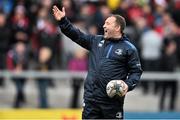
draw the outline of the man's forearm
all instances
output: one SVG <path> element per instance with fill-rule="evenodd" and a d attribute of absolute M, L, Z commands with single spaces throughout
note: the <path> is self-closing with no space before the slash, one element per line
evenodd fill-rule
<path fill-rule="evenodd" d="M 65 17 L 59 21 L 59 26 L 63 34 L 64 34 L 68 37 L 73 41 L 75 42 L 84 48 L 88 50 L 90 50 L 92 42 L 93 37 L 92 35 L 88 35 L 80 31 L 79 29 L 72 25 L 72 23 Z"/>

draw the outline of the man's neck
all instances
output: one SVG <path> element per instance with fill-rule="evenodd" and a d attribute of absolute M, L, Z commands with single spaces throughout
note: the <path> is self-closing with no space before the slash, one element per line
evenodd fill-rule
<path fill-rule="evenodd" d="M 117 32 L 116 34 L 115 32 L 112 38 L 113 39 L 121 39 L 123 35 L 123 33 Z"/>
<path fill-rule="evenodd" d="M 122 34 L 117 34 L 119 35 L 115 35 L 112 39 L 121 39 L 122 38 Z"/>
<path fill-rule="evenodd" d="M 112 36 L 114 37 L 108 38 L 105 40 L 112 41 L 110 40 L 116 41 L 117 39 L 117 41 L 121 39 L 123 36 L 122 34 L 120 34 L 116 35 Z"/>

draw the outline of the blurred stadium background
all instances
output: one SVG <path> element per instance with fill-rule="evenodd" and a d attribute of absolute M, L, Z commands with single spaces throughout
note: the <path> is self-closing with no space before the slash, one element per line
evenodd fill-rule
<path fill-rule="evenodd" d="M 125 103 L 125 118 L 130 119 L 180 119 L 180 94 L 179 90 L 180 70 L 180 0 L 0 0 L 0 119 L 51 119 L 55 120 L 60 119 L 80 119 L 83 100 L 83 82 L 86 75 L 88 56 L 88 52 L 78 46 L 61 33 L 56 22 L 53 18 L 51 12 L 52 5 L 65 6 L 66 10 L 66 15 L 72 23 L 86 33 L 95 34 L 103 34 L 103 28 L 104 20 L 112 13 L 121 15 L 125 17 L 127 22 L 127 27 L 125 31 L 126 35 L 132 40 L 131 42 L 138 48 L 144 72 L 139 86 L 133 91 L 128 93 Z"/>

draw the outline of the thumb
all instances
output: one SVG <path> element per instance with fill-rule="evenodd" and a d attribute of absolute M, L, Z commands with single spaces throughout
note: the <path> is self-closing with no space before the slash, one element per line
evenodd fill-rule
<path fill-rule="evenodd" d="M 65 7 L 63 7 L 62 10 L 63 13 L 65 13 Z"/>

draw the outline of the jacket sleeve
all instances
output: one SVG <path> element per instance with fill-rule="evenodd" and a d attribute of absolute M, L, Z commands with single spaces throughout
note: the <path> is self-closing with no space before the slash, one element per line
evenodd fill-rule
<path fill-rule="evenodd" d="M 130 91 L 134 89 L 137 85 L 139 82 L 140 78 L 142 74 L 141 64 L 139 58 L 138 53 L 136 49 L 137 48 L 133 48 L 129 50 L 128 51 L 128 60 L 127 58 L 128 64 L 128 76 L 126 80 L 125 81 L 125 82 L 128 86 L 128 91 Z"/>
<path fill-rule="evenodd" d="M 91 48 L 91 47 L 94 37 L 93 35 L 88 35 L 82 32 L 70 23 L 70 21 L 65 17 L 63 18 L 59 21 L 59 26 L 63 34 L 64 34 L 68 37 L 73 41 L 75 42 L 84 48 L 88 50 L 92 49 Z"/>

